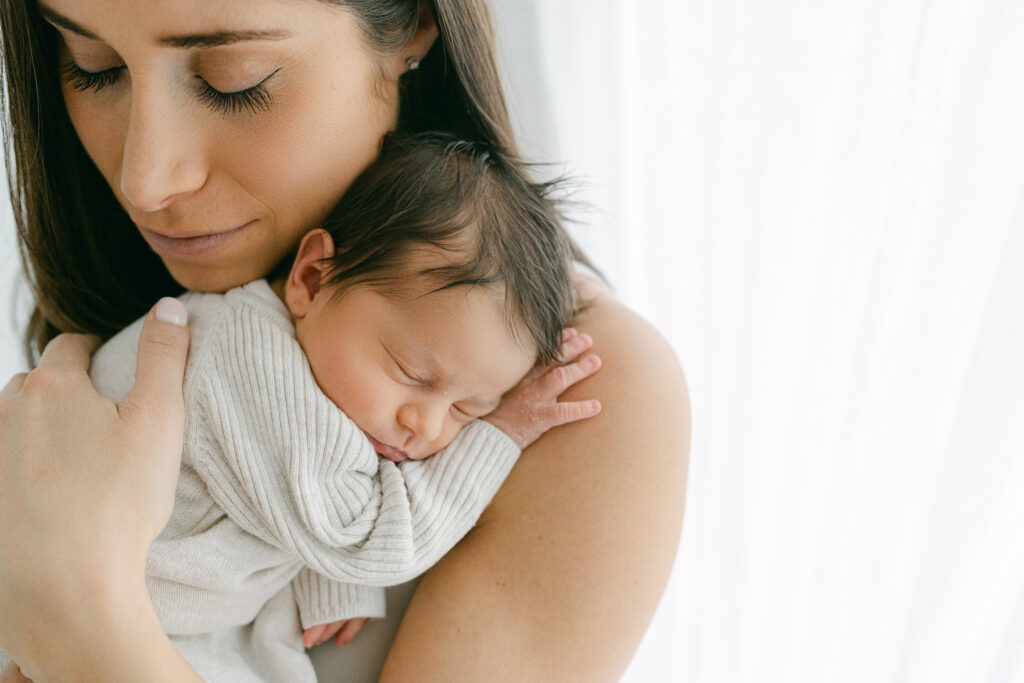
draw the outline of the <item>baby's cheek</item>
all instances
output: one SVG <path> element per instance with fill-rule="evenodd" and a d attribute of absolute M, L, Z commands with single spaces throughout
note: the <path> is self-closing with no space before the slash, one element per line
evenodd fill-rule
<path fill-rule="evenodd" d="M 459 431 L 466 425 L 449 418 L 439 438 L 430 444 L 427 450 L 427 454 L 421 457 L 428 457 L 442 450 L 451 444 Z"/>

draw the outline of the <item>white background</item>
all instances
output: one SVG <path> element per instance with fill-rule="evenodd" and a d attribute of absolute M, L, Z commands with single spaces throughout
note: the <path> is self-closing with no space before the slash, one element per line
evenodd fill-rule
<path fill-rule="evenodd" d="M 760 1 L 500 0 L 497 10 L 511 101 L 527 152 L 586 178 L 594 208 L 577 234 L 625 300 L 658 327 L 675 347 L 688 376 L 694 420 L 687 514 L 676 568 L 654 622 L 624 680 L 706 682 L 1021 681 L 1024 673 L 1024 336 L 1024 3 L 956 0 Z M 0 238 L 0 281 L 5 303 L 13 293 L 13 231 L 5 215 Z M 6 377 L 21 366 L 17 336 L 6 318 L 0 369 Z"/>

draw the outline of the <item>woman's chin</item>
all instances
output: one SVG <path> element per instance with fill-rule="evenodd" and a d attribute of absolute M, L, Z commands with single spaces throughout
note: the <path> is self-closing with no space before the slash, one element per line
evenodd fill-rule
<path fill-rule="evenodd" d="M 202 263 L 190 263 L 168 258 L 161 258 L 174 280 L 188 290 L 204 292 L 215 292 L 220 293 L 263 277 L 269 269 L 253 263 L 243 263 L 229 267 L 216 264 Z"/>

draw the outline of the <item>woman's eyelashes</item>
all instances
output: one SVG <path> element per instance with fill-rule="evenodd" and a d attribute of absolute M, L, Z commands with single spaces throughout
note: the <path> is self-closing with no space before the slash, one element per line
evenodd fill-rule
<path fill-rule="evenodd" d="M 72 61 L 68 61 L 61 68 L 61 73 L 63 80 L 76 90 L 83 91 L 90 90 L 99 91 L 106 87 L 114 84 L 118 77 L 119 71 L 126 67 L 117 67 L 98 72 L 91 72 L 83 70 Z"/>
<path fill-rule="evenodd" d="M 276 69 L 254 86 L 243 90 L 232 92 L 223 92 L 215 89 L 198 76 L 197 97 L 215 111 L 224 114 L 234 114 L 246 111 L 251 114 L 269 110 L 272 105 L 272 97 L 264 84 L 281 69 Z M 72 61 L 68 61 L 61 68 L 62 79 L 76 90 L 98 92 L 117 81 L 124 66 L 115 67 L 97 72 L 91 72 L 82 69 Z"/>

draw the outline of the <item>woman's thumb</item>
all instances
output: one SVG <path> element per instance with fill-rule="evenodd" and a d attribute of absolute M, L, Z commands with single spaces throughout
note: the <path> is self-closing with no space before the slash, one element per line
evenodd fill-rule
<path fill-rule="evenodd" d="M 183 418 L 183 398 L 182 389 L 189 346 L 189 332 L 187 326 L 187 311 L 181 301 L 174 298 L 166 297 L 158 301 L 144 321 L 139 338 L 135 381 L 131 390 L 121 403 L 121 407 L 159 406 L 168 411 L 165 415 Z"/>

